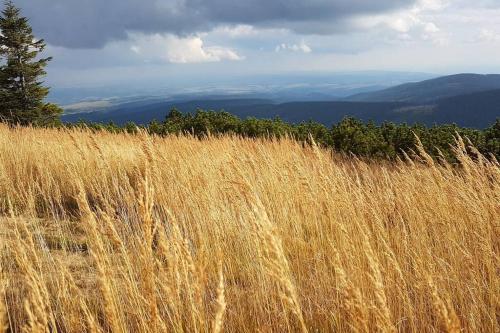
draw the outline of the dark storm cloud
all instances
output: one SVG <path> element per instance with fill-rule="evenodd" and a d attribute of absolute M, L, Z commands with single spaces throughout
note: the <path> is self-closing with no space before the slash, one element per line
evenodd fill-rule
<path fill-rule="evenodd" d="M 417 0 L 15 0 L 16 4 L 23 8 L 23 13 L 29 17 L 38 35 L 43 36 L 50 44 L 72 48 L 98 48 L 113 40 L 126 39 L 128 31 L 143 32 L 166 32 L 180 35 L 208 30 L 222 24 L 249 24 L 259 26 L 287 28 L 297 32 L 318 33 L 322 34 L 342 29 L 341 22 L 347 18 L 360 14 L 378 13 L 412 5 Z M 307 31 L 302 28 L 308 27 Z"/>

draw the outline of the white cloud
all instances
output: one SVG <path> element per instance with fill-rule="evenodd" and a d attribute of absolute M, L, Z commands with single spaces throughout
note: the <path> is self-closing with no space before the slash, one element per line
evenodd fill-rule
<path fill-rule="evenodd" d="M 167 61 L 174 63 L 188 63 L 211 62 L 218 62 L 224 60 L 241 60 L 242 58 L 234 51 L 230 49 L 218 46 L 206 47 L 203 44 L 203 40 L 199 37 L 182 38 L 170 37 L 168 43 L 166 53 L 164 56 Z"/>
<path fill-rule="evenodd" d="M 216 33 L 223 35 L 233 38 L 239 38 L 243 37 L 254 36 L 258 34 L 259 33 L 253 26 L 249 25 L 245 25 L 241 24 L 242 25 L 230 26 L 222 26 L 218 27 L 211 32 Z"/>
<path fill-rule="evenodd" d="M 414 11 L 416 7 L 416 9 L 421 11 L 426 10 L 439 11 L 444 9 L 450 5 L 450 1 L 444 0 L 420 0 L 416 6 L 415 5 Z"/>
<path fill-rule="evenodd" d="M 364 31 L 372 29 L 378 29 L 385 36 L 386 40 L 403 41 L 424 41 L 433 43 L 435 45 L 443 45 L 448 43 L 448 34 L 443 31 L 436 20 L 442 12 L 446 10 L 450 4 L 445 0 L 420 0 L 411 8 L 387 14 L 356 18 L 352 23 Z"/>
<path fill-rule="evenodd" d="M 440 31 L 440 30 L 434 23 L 430 22 L 429 22 L 424 25 L 424 31 L 427 33 L 436 33 Z"/>
<path fill-rule="evenodd" d="M 184 64 L 191 63 L 218 62 L 226 60 L 235 61 L 245 59 L 232 49 L 220 46 L 205 46 L 202 38 L 198 36 L 194 36 L 182 38 L 172 35 L 152 34 L 154 35 L 135 34 L 131 34 L 130 37 L 133 43 L 130 49 L 134 53 L 144 58 L 145 62 L 158 61 L 163 61 L 173 63 L 179 63 Z"/>
<path fill-rule="evenodd" d="M 283 43 L 276 46 L 275 50 L 276 52 L 287 51 L 307 53 L 311 53 L 312 51 L 311 47 L 307 45 L 303 40 L 301 43 L 297 44 L 289 44 Z"/>
<path fill-rule="evenodd" d="M 142 51 L 140 47 L 136 45 L 132 45 L 130 48 L 131 51 L 137 54 L 141 54 Z"/>
<path fill-rule="evenodd" d="M 478 35 L 478 36 L 477 40 L 480 42 L 486 42 L 490 43 L 495 42 L 499 42 L 500 40 L 500 34 L 494 31 L 487 29 L 481 29 Z"/>

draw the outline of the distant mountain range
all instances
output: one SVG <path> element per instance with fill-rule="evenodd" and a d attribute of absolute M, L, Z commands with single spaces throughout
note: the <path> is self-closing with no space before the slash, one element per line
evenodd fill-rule
<path fill-rule="evenodd" d="M 415 82 L 437 77 L 436 74 L 411 72 L 374 71 L 338 72 L 320 72 L 296 71 L 292 73 L 257 74 L 241 76 L 236 74 L 229 77 L 223 75 L 219 77 L 199 75 L 195 78 L 187 77 L 183 80 L 170 81 L 165 79 L 151 80 L 142 80 L 138 78 L 132 82 L 124 82 L 118 85 L 110 85 L 102 87 L 55 87 L 50 90 L 49 101 L 57 104 L 69 106 L 73 109 L 80 108 L 80 102 L 99 101 L 103 100 L 121 103 L 138 98 L 147 99 L 160 97 L 164 100 L 194 100 L 207 99 L 207 95 L 214 99 L 226 99 L 231 96 L 244 96 L 248 98 L 266 98 L 278 103 L 297 101 L 329 101 L 336 100 L 356 94 L 379 90 L 409 82 Z"/>
<path fill-rule="evenodd" d="M 399 123 L 423 123 L 427 125 L 451 123 L 466 127 L 483 128 L 492 124 L 500 115 L 500 75 L 459 74 L 413 83 L 409 83 L 373 92 L 358 94 L 336 101 L 313 101 L 278 103 L 271 99 L 257 98 L 253 95 L 249 98 L 220 97 L 164 101 L 156 99 L 150 100 L 139 100 L 111 106 L 100 104 L 100 110 L 92 112 L 73 113 L 63 116 L 64 121 L 73 122 L 80 119 L 96 122 L 113 122 L 121 124 L 131 121 L 140 124 L 145 124 L 154 119 L 162 121 L 171 108 L 175 107 L 184 112 L 192 112 L 199 108 L 207 110 L 224 110 L 241 117 L 271 118 L 279 117 L 285 121 L 295 123 L 311 120 L 322 123 L 328 126 L 341 120 L 348 115 L 366 121 L 372 120 L 378 123 L 389 121 Z"/>
<path fill-rule="evenodd" d="M 481 75 L 477 74 L 458 74 L 456 75 L 446 76 L 413 83 L 408 83 L 377 91 L 358 94 L 345 98 L 346 101 L 367 102 L 402 102 L 422 104 L 423 103 L 428 103 L 449 97 L 474 93 L 484 91 L 500 89 L 500 74 Z"/>

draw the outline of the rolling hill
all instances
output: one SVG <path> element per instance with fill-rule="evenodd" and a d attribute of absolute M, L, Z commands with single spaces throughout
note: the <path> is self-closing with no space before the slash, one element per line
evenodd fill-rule
<path fill-rule="evenodd" d="M 372 120 L 377 123 L 388 121 L 398 123 L 422 123 L 428 125 L 454 123 L 464 127 L 484 128 L 492 124 L 500 115 L 500 75 L 459 74 L 415 83 L 410 83 L 371 93 L 352 96 L 348 100 L 338 101 L 298 101 L 279 103 L 271 99 L 249 97 L 231 98 L 216 96 L 190 100 L 186 99 L 171 100 L 167 101 L 158 99 L 130 101 L 95 111 L 65 114 L 62 119 L 67 122 L 82 120 L 105 123 L 112 121 L 120 125 L 131 121 L 142 125 L 154 120 L 162 121 L 173 106 L 184 112 L 194 112 L 198 108 L 206 110 L 224 110 L 242 118 L 252 117 L 261 118 L 273 118 L 278 117 L 287 122 L 296 123 L 310 120 L 322 123 L 328 126 L 350 116 L 366 121 Z"/>
<path fill-rule="evenodd" d="M 63 121 L 70 122 L 74 122 L 81 120 L 104 123 L 112 121 L 121 125 L 130 122 L 134 122 L 138 124 L 145 124 L 153 120 L 162 121 L 171 109 L 175 107 L 184 112 L 193 112 L 198 108 L 210 110 L 221 110 L 223 109 L 236 114 L 243 113 L 251 113 L 253 109 L 257 112 L 261 108 L 268 110 L 274 101 L 263 99 L 241 98 L 243 99 L 204 99 L 188 100 L 160 101 L 154 101 L 134 102 L 121 104 L 102 110 L 69 114 L 63 115 Z"/>
<path fill-rule="evenodd" d="M 86 121 L 106 123 L 112 121 L 120 125 L 130 121 L 140 124 L 146 124 L 153 120 L 162 121 L 168 113 L 171 108 L 175 107 L 184 112 L 193 112 L 199 108 L 207 110 L 225 110 L 241 118 L 253 117 L 260 118 L 273 118 L 278 117 L 287 122 L 294 123 L 311 120 L 322 123 L 328 126 L 341 120 L 348 115 L 366 121 L 372 120 L 377 123 L 388 121 L 399 123 L 422 123 L 428 125 L 454 123 L 466 127 L 483 128 L 492 124 L 500 115 L 500 90 L 489 91 L 452 97 L 439 100 L 434 103 L 419 105 L 407 103 L 394 102 L 294 102 L 277 104 L 264 100 L 199 100 L 183 102 L 162 102 L 138 106 L 133 103 L 129 105 L 119 106 L 112 110 L 64 115 L 63 120 L 67 122 L 75 122 L 81 119 Z"/>
<path fill-rule="evenodd" d="M 71 114 L 63 116 L 63 120 L 67 122 L 74 122 L 80 120 L 95 122 L 113 122 L 122 125 L 130 121 L 140 124 L 145 124 L 152 120 L 163 120 L 171 108 L 175 107 L 184 112 L 194 112 L 198 108 L 206 110 L 224 110 L 242 118 L 252 117 L 261 118 L 272 118 L 279 117 L 286 122 L 297 123 L 310 120 L 322 123 L 328 126 L 341 120 L 346 116 L 352 116 L 364 120 L 372 120 L 379 122 L 390 119 L 395 110 L 410 106 L 405 103 L 383 103 L 347 102 L 293 102 L 277 104 L 267 100 L 241 100 L 196 100 L 184 102 L 163 102 L 140 106 L 129 105 L 119 106 L 111 110 L 86 113 Z"/>
<path fill-rule="evenodd" d="M 496 120 L 500 118 L 500 89 L 474 93 L 451 97 L 439 100 L 433 107 L 432 112 L 422 114 L 418 118 L 421 122 L 428 123 L 437 123 L 441 124 L 448 123 L 456 123 L 456 125 L 477 128 L 483 128 L 488 126 Z"/>
<path fill-rule="evenodd" d="M 367 102 L 403 102 L 420 104 L 432 102 L 449 97 L 491 90 L 500 89 L 500 74 L 483 75 L 477 74 L 458 74 L 456 75 L 446 76 L 414 83 L 408 83 L 385 89 L 379 91 L 356 94 L 345 99 L 346 101 Z"/>

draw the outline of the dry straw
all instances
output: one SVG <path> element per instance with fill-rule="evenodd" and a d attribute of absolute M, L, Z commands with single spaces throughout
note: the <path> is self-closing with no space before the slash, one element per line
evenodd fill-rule
<path fill-rule="evenodd" d="M 420 147 L 414 148 L 418 155 L 394 162 L 373 162 L 339 156 L 316 145 L 304 145 L 288 139 L 248 139 L 222 136 L 199 139 L 187 136 L 154 137 L 142 132 L 135 135 L 73 130 L 0 127 L 0 332 L 308 332 L 499 332 L 500 286 L 500 165 L 493 158 L 466 154 L 467 140 L 457 139 L 455 152 L 458 162 L 454 165 L 432 160 Z"/>

